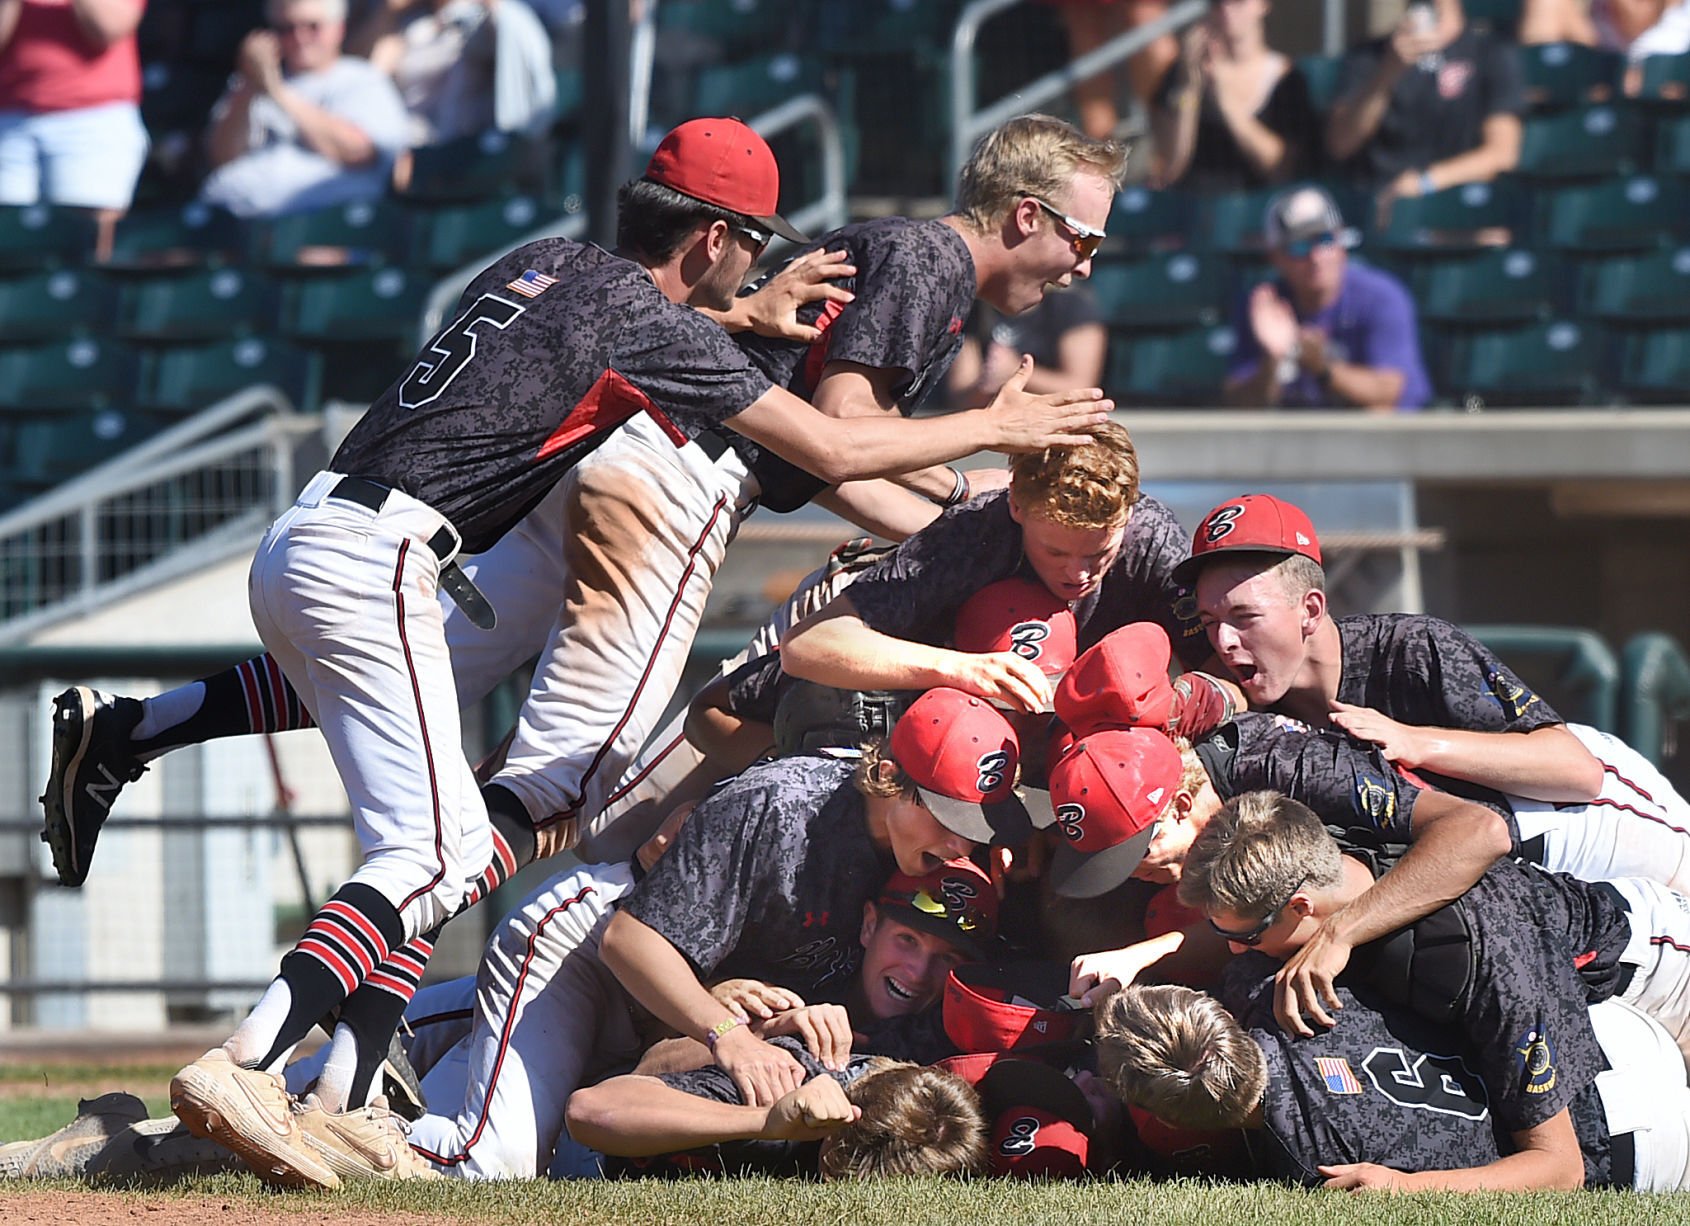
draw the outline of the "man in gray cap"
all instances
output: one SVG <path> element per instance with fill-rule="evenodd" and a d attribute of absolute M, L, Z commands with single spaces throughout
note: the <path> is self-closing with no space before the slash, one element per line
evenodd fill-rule
<path fill-rule="evenodd" d="M 1372 409 L 1415 409 L 1427 403 L 1431 390 L 1420 355 L 1413 303 L 1402 283 L 1383 271 L 1349 261 L 1348 250 L 1357 241 L 1331 197 L 1316 187 L 1297 187 L 1276 196 L 1268 206 L 1263 230 L 1277 277 L 1254 288 L 1235 315 L 1238 345 L 1224 388 L 1226 403 L 1246 407 L 1364 407 Z"/>

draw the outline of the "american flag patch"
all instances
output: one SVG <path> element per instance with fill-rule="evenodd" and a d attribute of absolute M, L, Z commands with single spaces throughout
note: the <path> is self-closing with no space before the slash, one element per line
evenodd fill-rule
<path fill-rule="evenodd" d="M 529 268 L 517 279 L 507 283 L 507 288 L 528 298 L 535 298 L 557 282 L 557 278 L 544 274 Z"/>
<path fill-rule="evenodd" d="M 1345 1059 L 1317 1057 L 1314 1062 L 1330 1094 L 1360 1094 L 1364 1091 Z"/>

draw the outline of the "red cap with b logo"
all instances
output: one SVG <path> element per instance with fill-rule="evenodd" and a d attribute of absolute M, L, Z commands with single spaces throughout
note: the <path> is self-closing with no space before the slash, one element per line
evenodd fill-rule
<path fill-rule="evenodd" d="M 761 136 L 737 118 L 716 117 L 693 119 L 679 125 L 666 135 L 648 163 L 644 178 L 724 210 L 740 214 L 792 242 L 803 243 L 809 240 L 777 214 L 780 184 L 778 167 L 772 150 Z"/>
<path fill-rule="evenodd" d="M 1054 852 L 1049 872 L 1056 893 L 1070 897 L 1094 897 L 1122 884 L 1139 864 L 1155 832 L 1157 820 L 1167 808 L 1180 784 L 1184 765 L 1179 751 L 1163 733 L 1146 727 L 1099 732 L 1079 742 L 1051 769 L 1051 798 L 1055 814 L 1054 825 L 1064 840 Z"/>
<path fill-rule="evenodd" d="M 1174 568 L 1173 575 L 1176 581 L 1189 587 L 1194 584 L 1205 561 L 1218 554 L 1232 552 L 1249 552 L 1281 556 L 1300 555 L 1319 563 L 1322 559 L 1319 541 L 1309 516 L 1295 505 L 1268 494 L 1246 494 L 1218 505 L 1205 516 L 1194 534 L 1190 557 Z"/>
<path fill-rule="evenodd" d="M 957 650 L 977 653 L 1010 652 L 1036 665 L 1048 676 L 1059 676 L 1071 666 L 1077 653 L 1077 624 L 1071 608 L 1040 583 L 1015 576 L 984 587 L 962 605 L 955 618 L 953 641 Z"/>
<path fill-rule="evenodd" d="M 891 756 L 915 784 L 922 801 L 944 827 L 975 842 L 1013 844 L 1025 841 L 1031 835 L 1032 819 L 1015 789 L 1020 757 L 1019 739 L 1004 716 L 984 700 L 948 687 L 928 690 L 899 718 L 890 739 Z"/>

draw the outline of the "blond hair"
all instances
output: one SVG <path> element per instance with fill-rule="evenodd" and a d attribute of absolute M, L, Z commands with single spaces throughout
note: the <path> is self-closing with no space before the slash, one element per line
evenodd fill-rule
<path fill-rule="evenodd" d="M 1057 207 L 1066 207 L 1074 175 L 1084 172 L 1106 178 L 1117 191 L 1124 178 L 1127 154 L 1125 146 L 1113 140 L 1092 140 L 1066 121 L 1034 112 L 1011 119 L 980 139 L 959 176 L 956 212 L 983 233 L 999 225 L 1023 196 L 1036 196 Z"/>
<path fill-rule="evenodd" d="M 888 743 L 884 738 L 878 738 L 863 745 L 861 755 L 856 764 L 853 780 L 856 791 L 868 797 L 913 799 L 915 792 L 915 782 L 892 757 Z M 890 769 L 882 769 L 882 762 Z"/>
<path fill-rule="evenodd" d="M 1194 841 L 1185 859 L 1177 897 L 1183 904 L 1205 912 L 1224 910 L 1244 919 L 1262 920 L 1301 886 L 1323 890 L 1340 881 L 1341 859 L 1337 843 L 1316 814 L 1304 804 L 1270 790 L 1245 793 L 1225 803 Z"/>
<path fill-rule="evenodd" d="M 1127 430 L 1114 422 L 1104 422 L 1093 428 L 1093 442 L 1087 445 L 1054 447 L 1017 457 L 1011 466 L 1010 497 L 1021 512 L 1041 515 L 1064 527 L 1084 529 L 1113 528 L 1124 523 L 1139 495 L 1139 466 L 1135 448 Z"/>
<path fill-rule="evenodd" d="M 1094 1010 L 1099 1074 L 1124 1102 L 1143 1108 L 1168 1123 L 1185 1128 L 1213 1130 L 1244 1127 L 1265 1093 L 1268 1075 L 1264 1053 L 1233 1016 L 1209 995 L 1181 986 L 1130 985 L 1102 1001 Z"/>
<path fill-rule="evenodd" d="M 956 1075 L 934 1068 L 888 1061 L 876 1064 L 845 1089 L 847 1097 L 862 1110 L 861 1118 L 830 1136 L 822 1149 L 819 1161 L 821 1177 L 832 1179 L 984 1173 L 988 1160 L 987 1127 L 981 1102 L 975 1089 Z"/>

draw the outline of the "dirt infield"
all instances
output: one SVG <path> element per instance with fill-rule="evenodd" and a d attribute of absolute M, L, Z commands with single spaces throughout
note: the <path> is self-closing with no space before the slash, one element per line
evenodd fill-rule
<path fill-rule="evenodd" d="M 219 1226 L 301 1226 L 305 1223 L 320 1223 L 324 1226 L 403 1226 L 448 1220 L 437 1217 L 361 1211 L 341 1212 L 314 1201 L 309 1205 L 270 1208 L 241 1199 L 218 1197 L 190 1198 L 90 1192 L 45 1192 L 0 1197 L 0 1215 L 9 1226 L 102 1226 L 118 1222 L 149 1226 L 200 1226 L 213 1221 Z"/>

